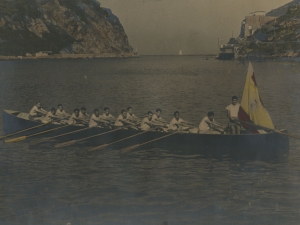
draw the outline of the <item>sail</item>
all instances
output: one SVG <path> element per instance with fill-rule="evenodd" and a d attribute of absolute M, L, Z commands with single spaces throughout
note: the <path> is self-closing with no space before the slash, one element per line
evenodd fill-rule
<path fill-rule="evenodd" d="M 260 126 L 272 129 L 275 129 L 270 116 L 268 112 L 265 108 L 259 95 L 258 89 L 256 81 L 252 64 L 249 61 L 248 71 L 244 88 L 241 104 L 238 115 L 240 121 L 244 121 L 248 123 L 253 123 Z M 259 133 L 263 132 L 250 125 L 240 122 L 244 128 L 252 133 Z"/>

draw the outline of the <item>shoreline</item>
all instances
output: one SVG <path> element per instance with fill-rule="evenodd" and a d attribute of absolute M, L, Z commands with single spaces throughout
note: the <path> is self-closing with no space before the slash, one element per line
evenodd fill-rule
<path fill-rule="evenodd" d="M 0 61 L 20 60 L 30 60 L 49 59 L 83 59 L 102 58 L 138 58 L 141 56 L 136 54 L 130 53 L 105 53 L 103 54 L 57 54 L 41 56 L 1 56 L 0 54 Z"/>

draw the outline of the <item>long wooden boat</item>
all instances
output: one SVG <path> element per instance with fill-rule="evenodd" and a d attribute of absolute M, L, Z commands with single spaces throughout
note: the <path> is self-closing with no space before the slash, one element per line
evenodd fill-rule
<path fill-rule="evenodd" d="M 180 154 L 192 154 L 221 156 L 228 154 L 232 156 L 252 158 L 276 157 L 289 154 L 289 137 L 276 133 L 256 134 L 244 133 L 239 135 L 223 134 L 205 134 L 179 133 L 142 146 L 140 149 L 146 149 L 159 148 L 167 150 Z M 3 130 L 6 135 L 25 129 L 39 125 L 39 123 L 28 119 L 28 113 L 10 110 L 3 110 Z M 90 140 L 76 145 L 82 147 L 94 146 L 113 142 L 119 139 L 133 135 L 142 132 L 137 130 L 127 130 L 123 129 L 96 138 L 88 139 Z M 109 146 L 113 149 L 118 149 L 132 145 L 141 143 L 164 136 L 168 133 L 160 132 L 150 131 L 131 139 L 129 139 L 116 145 Z M 104 128 L 93 128 L 86 131 L 78 132 L 74 135 L 67 135 L 59 140 L 67 141 L 84 137 L 97 133 L 107 132 L 110 129 Z M 61 126 L 56 124 L 48 124 L 44 126 L 18 134 L 17 136 L 29 135 L 34 133 Z M 69 126 L 47 134 L 52 136 L 75 130 L 82 129 L 82 127 L 74 126 Z"/>

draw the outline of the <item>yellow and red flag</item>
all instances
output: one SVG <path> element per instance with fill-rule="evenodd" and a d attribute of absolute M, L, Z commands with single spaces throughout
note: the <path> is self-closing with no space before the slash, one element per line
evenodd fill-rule
<path fill-rule="evenodd" d="M 250 123 L 271 129 L 275 129 L 273 124 L 270 116 L 268 112 L 265 108 L 258 93 L 258 89 L 256 81 L 252 64 L 249 61 L 248 71 L 244 88 L 241 104 L 238 115 L 240 120 L 245 122 Z M 242 126 L 247 130 L 252 133 L 260 133 L 260 130 L 255 127 L 245 123 L 241 122 Z"/>

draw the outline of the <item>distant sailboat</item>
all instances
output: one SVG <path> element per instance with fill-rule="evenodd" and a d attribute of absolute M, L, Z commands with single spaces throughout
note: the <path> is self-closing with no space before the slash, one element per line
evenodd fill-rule
<path fill-rule="evenodd" d="M 182 55 L 182 51 L 180 49 L 179 51 L 179 55 Z"/>

